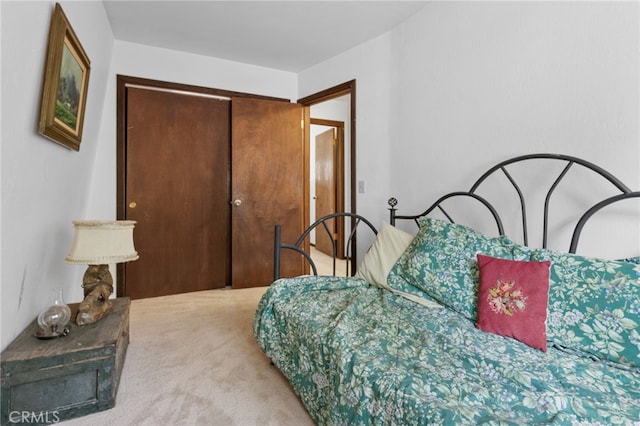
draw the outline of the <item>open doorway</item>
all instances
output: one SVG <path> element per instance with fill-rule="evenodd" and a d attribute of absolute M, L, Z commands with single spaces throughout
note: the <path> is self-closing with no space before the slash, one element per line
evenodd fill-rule
<path fill-rule="evenodd" d="M 306 140 L 309 177 L 307 194 L 308 218 L 310 224 L 321 215 L 339 212 L 356 212 L 354 179 L 355 169 L 355 80 L 345 83 L 299 100 L 305 108 L 308 124 L 305 138 Z M 345 246 L 351 223 L 335 222 L 333 236 L 311 235 L 311 252 L 317 265 L 322 263 L 324 239 L 331 238 L 336 241 L 339 264 L 335 271 L 343 275 L 354 274 L 357 261 L 349 257 L 349 253 L 357 253 L 354 238 L 348 251 Z"/>

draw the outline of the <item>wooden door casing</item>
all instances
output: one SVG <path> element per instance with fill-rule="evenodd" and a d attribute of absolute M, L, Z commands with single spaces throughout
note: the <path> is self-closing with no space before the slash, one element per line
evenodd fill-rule
<path fill-rule="evenodd" d="M 230 219 L 229 193 L 230 117 L 230 101 L 209 97 L 140 88 L 127 88 L 126 196 L 127 200 L 126 218 L 137 221 L 135 232 L 135 244 L 141 259 L 126 265 L 126 296 L 140 298 L 225 287 L 229 281 L 230 269 L 229 227 Z"/>
<path fill-rule="evenodd" d="M 344 158 L 344 122 L 312 118 L 310 124 L 325 126 L 329 126 L 333 128 L 315 136 L 315 190 L 316 198 L 315 215 L 316 219 L 328 214 L 345 211 L 344 188 L 345 163 Z M 332 230 L 336 246 L 336 256 L 341 259 L 345 258 L 346 227 L 344 218 L 334 219 Z M 315 235 L 316 239 L 316 249 L 332 257 L 332 241 L 325 230 L 317 230 Z"/>
<path fill-rule="evenodd" d="M 284 241 L 294 241 L 304 230 L 304 163 L 303 110 L 300 104 L 243 98 L 233 98 L 231 102 L 232 132 L 231 164 L 232 174 L 230 203 L 232 207 L 231 224 L 232 288 L 242 288 L 270 285 L 273 277 L 273 241 L 275 224 L 282 224 L 282 236 Z M 282 258 L 281 268 L 283 276 L 300 275 L 303 270 L 302 258 L 288 255 Z"/>
<path fill-rule="evenodd" d="M 338 136 L 342 146 L 340 151 L 343 156 L 341 160 L 342 180 L 348 175 L 348 186 L 344 186 L 347 181 L 343 180 L 339 187 L 344 189 L 339 198 L 343 204 L 337 209 L 340 211 L 348 211 L 352 213 L 357 213 L 356 181 L 356 159 L 357 155 L 356 144 L 356 80 L 354 79 L 323 90 L 297 100 L 309 113 L 309 124 L 332 125 L 342 128 L 342 132 Z M 348 95 L 349 107 L 349 136 L 345 142 L 344 122 L 314 118 L 310 118 L 310 109 L 314 106 L 335 99 L 341 98 Z M 351 241 L 350 251 L 353 257 L 350 262 L 351 274 L 356 274 L 356 267 L 359 263 L 357 237 L 355 235 Z M 348 164 L 344 162 L 346 152 L 348 152 L 349 159 Z M 343 235 L 349 232 L 348 228 L 344 228 Z M 348 197 L 348 202 L 345 207 L 345 197 Z M 310 131 L 305 134 L 309 136 Z"/>

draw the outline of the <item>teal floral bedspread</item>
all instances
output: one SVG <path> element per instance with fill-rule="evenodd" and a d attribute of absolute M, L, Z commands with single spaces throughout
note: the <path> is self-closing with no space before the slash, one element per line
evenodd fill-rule
<path fill-rule="evenodd" d="M 584 425 L 640 424 L 640 375 L 638 371 L 550 348 L 546 353 L 513 340 L 477 330 L 472 321 L 450 309 L 425 307 L 357 278 L 325 277 L 300 277 L 276 281 L 267 291 L 258 305 L 254 321 L 254 336 L 262 349 L 289 381 L 318 425 L 402 425 L 551 424 Z"/>

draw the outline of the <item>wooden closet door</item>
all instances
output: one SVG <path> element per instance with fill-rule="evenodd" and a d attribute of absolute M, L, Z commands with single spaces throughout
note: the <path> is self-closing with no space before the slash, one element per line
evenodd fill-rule
<path fill-rule="evenodd" d="M 138 221 L 133 236 L 140 259 L 125 265 L 125 294 L 133 299 L 225 287 L 230 281 L 230 206 L 229 202 L 230 176 L 230 101 L 203 96 L 140 88 L 128 87 L 127 91 L 126 144 L 126 218 Z"/>
<path fill-rule="evenodd" d="M 293 243 L 303 230 L 304 176 L 303 110 L 301 105 L 277 101 L 242 98 L 232 98 L 232 187 L 231 194 L 232 216 L 231 234 L 232 240 L 232 287 L 237 288 L 262 286 L 269 285 L 273 281 L 274 231 L 275 224 L 281 224 L 283 241 Z M 301 274 L 303 270 L 302 258 L 289 253 L 283 257 L 281 267 L 284 276 Z"/>

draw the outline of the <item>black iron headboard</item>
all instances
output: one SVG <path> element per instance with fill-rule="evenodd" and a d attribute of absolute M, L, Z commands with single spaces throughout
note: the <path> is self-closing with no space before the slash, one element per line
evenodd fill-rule
<path fill-rule="evenodd" d="M 635 191 L 631 192 L 627 192 L 610 197 L 603 200 L 587 210 L 579 220 L 576 225 L 573 232 L 569 250 L 570 253 L 575 253 L 577 248 L 581 233 L 587 221 L 599 211 L 606 207 L 621 201 L 636 198 L 640 199 L 640 191 Z"/>
<path fill-rule="evenodd" d="M 485 172 L 471 187 L 469 191 L 454 192 L 446 194 L 440 198 L 419 215 L 398 215 L 396 207 L 398 201 L 394 198 L 389 199 L 390 213 L 390 224 L 395 225 L 398 219 L 405 219 L 417 221 L 421 217 L 426 216 L 435 210 L 440 211 L 450 222 L 454 223 L 452 216 L 443 205 L 444 201 L 458 197 L 470 198 L 477 201 L 486 208 L 495 221 L 499 235 L 505 235 L 503 222 L 495 207 L 485 198 L 477 193 L 479 188 L 491 177 L 501 174 L 506 178 L 518 197 L 524 244 L 529 246 L 529 237 L 527 215 L 527 206 L 521 187 L 507 167 L 513 164 L 536 159 L 544 159 L 562 162 L 564 166 L 548 189 L 544 198 L 542 240 L 542 247 L 547 248 L 549 229 L 549 215 L 552 196 L 560 183 L 564 180 L 570 170 L 578 166 L 590 171 L 612 186 L 616 194 L 599 202 L 585 212 L 575 226 L 569 251 L 575 253 L 581 232 L 586 222 L 599 210 L 614 203 L 631 198 L 640 198 L 640 192 L 631 191 L 626 185 L 606 170 L 590 162 L 569 155 L 541 153 L 519 156 L 500 162 Z"/>

